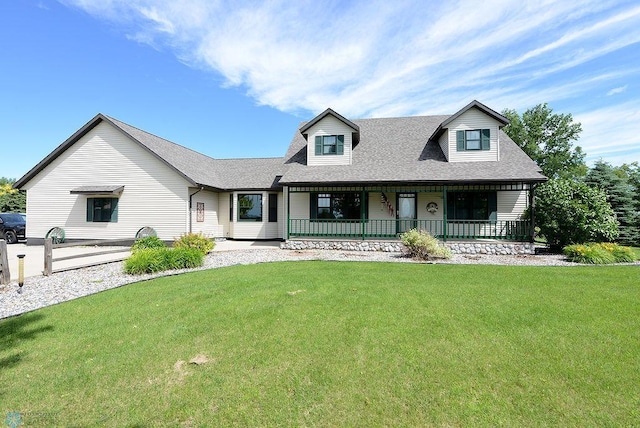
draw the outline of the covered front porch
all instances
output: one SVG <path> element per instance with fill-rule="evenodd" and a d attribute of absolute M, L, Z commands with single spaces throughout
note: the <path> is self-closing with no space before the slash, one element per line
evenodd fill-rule
<path fill-rule="evenodd" d="M 287 239 L 322 238 L 357 239 L 361 240 L 376 239 L 396 239 L 401 233 L 414 228 L 423 230 L 444 241 L 458 239 L 488 239 L 512 241 L 532 241 L 534 226 L 531 220 L 521 218 L 526 209 L 532 205 L 535 184 L 519 182 L 494 184 L 410 186 L 291 187 L 285 190 L 287 201 Z"/>

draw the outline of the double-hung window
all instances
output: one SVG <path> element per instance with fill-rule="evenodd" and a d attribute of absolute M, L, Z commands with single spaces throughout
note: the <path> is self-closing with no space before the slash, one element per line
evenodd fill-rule
<path fill-rule="evenodd" d="M 315 156 L 334 155 L 344 155 L 344 135 L 325 135 L 323 136 L 315 136 Z"/>
<path fill-rule="evenodd" d="M 490 129 L 477 129 L 473 130 L 460 130 L 456 131 L 457 151 L 490 150 Z"/>

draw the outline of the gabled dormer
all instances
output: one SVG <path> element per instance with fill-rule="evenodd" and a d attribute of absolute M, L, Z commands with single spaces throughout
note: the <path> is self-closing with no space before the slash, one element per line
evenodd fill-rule
<path fill-rule="evenodd" d="M 329 108 L 303 126 L 300 131 L 307 141 L 307 165 L 350 165 L 352 162 L 352 149 L 357 144 L 359 137 L 359 127 L 355 124 Z"/>
<path fill-rule="evenodd" d="M 509 124 L 509 120 L 503 116 L 479 102 L 475 100 L 442 122 L 431 138 L 438 142 L 447 160 L 451 162 L 496 161 L 500 161 L 500 129 Z"/>

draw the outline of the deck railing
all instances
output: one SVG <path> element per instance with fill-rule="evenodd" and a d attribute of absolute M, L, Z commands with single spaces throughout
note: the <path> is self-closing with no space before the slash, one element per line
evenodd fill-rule
<path fill-rule="evenodd" d="M 421 220 L 417 219 L 409 220 L 393 220 L 371 219 L 363 221 L 358 220 L 328 219 L 289 219 L 289 238 L 312 237 L 326 237 L 363 239 L 372 238 L 396 238 L 400 233 L 415 228 L 426 231 L 432 235 L 441 239 L 498 239 L 520 241 L 528 240 L 530 236 L 530 222 L 520 220 L 492 221 L 451 220 L 446 222 L 442 220 Z"/>

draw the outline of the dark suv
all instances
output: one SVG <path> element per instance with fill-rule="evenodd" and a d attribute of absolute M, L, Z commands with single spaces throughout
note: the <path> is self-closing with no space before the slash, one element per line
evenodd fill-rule
<path fill-rule="evenodd" d="M 0 213 L 0 239 L 4 239 L 8 244 L 12 244 L 18 242 L 18 239 L 25 239 L 26 222 L 25 217 L 20 214 L 12 213 Z"/>

